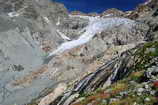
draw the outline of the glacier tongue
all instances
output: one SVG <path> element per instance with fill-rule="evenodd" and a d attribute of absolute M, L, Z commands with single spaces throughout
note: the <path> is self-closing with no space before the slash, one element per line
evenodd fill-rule
<path fill-rule="evenodd" d="M 60 54 L 67 50 L 69 50 L 76 47 L 84 44 L 90 41 L 97 33 L 101 33 L 102 31 L 106 31 L 107 29 L 111 29 L 115 27 L 117 27 L 121 25 L 122 25 L 127 28 L 132 29 L 132 27 L 136 25 L 136 22 L 132 20 L 125 18 L 120 18 L 116 17 L 112 18 L 101 18 L 97 17 L 83 16 L 79 16 L 77 17 L 83 18 L 85 18 L 89 20 L 89 25 L 84 29 L 86 30 L 77 40 L 73 40 L 68 42 L 66 42 L 62 44 L 54 51 L 49 54 L 47 58 L 51 58 L 52 56 Z M 78 16 L 74 16 L 76 17 Z"/>

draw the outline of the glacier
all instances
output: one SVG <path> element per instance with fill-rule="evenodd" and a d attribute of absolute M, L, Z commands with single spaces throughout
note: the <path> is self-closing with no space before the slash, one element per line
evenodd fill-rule
<path fill-rule="evenodd" d="M 85 32 L 83 34 L 82 33 L 78 39 L 69 41 L 63 43 L 55 50 L 48 54 L 47 58 L 51 58 L 56 55 L 58 55 L 64 52 L 65 51 L 69 50 L 82 45 L 90 41 L 97 33 L 101 33 L 103 31 L 107 31 L 105 30 L 120 26 L 121 25 L 122 27 L 122 25 L 127 28 L 131 30 L 132 30 L 132 27 L 136 25 L 136 22 L 133 20 L 125 18 L 114 17 L 112 18 L 104 18 L 88 16 L 81 16 L 77 15 L 75 16 L 70 16 L 73 17 L 77 17 L 87 19 L 89 20 L 89 24 L 88 24 L 85 29 L 84 27 Z M 60 33 L 62 37 L 64 35 Z M 64 36 L 66 36 L 65 34 Z"/>

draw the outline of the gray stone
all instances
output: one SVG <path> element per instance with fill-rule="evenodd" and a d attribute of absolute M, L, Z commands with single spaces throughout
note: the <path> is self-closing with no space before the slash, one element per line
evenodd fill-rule
<path fill-rule="evenodd" d="M 151 101 L 151 99 L 147 97 L 148 98 L 145 98 L 146 103 L 147 102 Z"/>
<path fill-rule="evenodd" d="M 24 29 L 24 32 L 20 32 L 18 28 L 10 30 L 9 30 L 5 32 L 0 32 L 0 80 L 1 84 L 0 85 L 1 86 L 0 91 L 0 103 L 3 105 L 11 105 L 16 103 L 18 105 L 22 105 L 30 101 L 34 98 L 37 97 L 40 92 L 49 85 L 50 81 L 46 79 L 41 79 L 34 76 L 33 75 L 29 77 L 30 74 L 34 72 L 34 73 L 38 72 L 43 62 L 42 56 L 43 52 L 42 51 L 36 43 L 32 40 L 30 32 L 28 28 Z"/>
<path fill-rule="evenodd" d="M 47 65 L 43 65 L 43 57 L 46 53 L 40 48 L 44 47 L 43 41 L 48 39 L 52 41 L 54 46 L 58 44 L 59 39 L 55 32 L 56 27 L 55 25 L 59 17 L 65 18 L 67 13 L 66 9 L 61 4 L 55 3 L 48 4 L 46 0 L 44 3 L 38 4 L 33 4 L 33 0 L 2 0 L 0 3 L 0 105 L 23 105 L 28 103 L 32 100 L 40 96 L 46 88 L 53 88 L 54 80 L 50 79 L 47 75 L 43 76 L 42 74 L 47 71 Z M 11 17 L 7 14 L 14 12 L 20 15 L 13 17 Z M 47 24 L 43 17 L 48 17 L 50 21 L 50 24 Z M 43 6 L 38 11 L 39 5 Z"/>

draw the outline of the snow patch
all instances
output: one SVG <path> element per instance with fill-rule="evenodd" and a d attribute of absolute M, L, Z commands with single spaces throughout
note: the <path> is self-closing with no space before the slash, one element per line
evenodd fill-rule
<path fill-rule="evenodd" d="M 70 41 L 71 39 L 61 32 L 57 29 L 57 33 L 65 40 L 66 40 Z"/>
<path fill-rule="evenodd" d="M 60 25 L 60 18 L 58 18 L 58 22 L 56 24 L 57 26 Z"/>
<path fill-rule="evenodd" d="M 50 23 L 50 19 L 49 21 L 48 17 L 43 17 L 45 21 L 47 24 Z"/>
<path fill-rule="evenodd" d="M 8 13 L 8 16 L 12 18 L 14 17 L 18 17 L 20 14 L 16 12 L 12 12 Z"/>

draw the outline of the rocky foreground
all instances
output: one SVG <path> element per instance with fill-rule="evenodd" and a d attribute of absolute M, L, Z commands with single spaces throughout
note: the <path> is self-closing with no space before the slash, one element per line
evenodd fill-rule
<path fill-rule="evenodd" d="M 110 9 L 100 14 L 90 13 L 92 14 L 86 14 L 78 12 L 68 13 L 65 7 L 61 4 L 44 0 L 1 0 L 0 3 L 0 105 L 158 105 L 158 0 L 152 0 L 140 5 L 134 10 L 125 12 L 115 9 Z"/>

